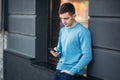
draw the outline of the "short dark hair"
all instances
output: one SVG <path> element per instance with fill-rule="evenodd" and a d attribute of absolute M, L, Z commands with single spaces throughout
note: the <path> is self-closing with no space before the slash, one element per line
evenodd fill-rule
<path fill-rule="evenodd" d="M 59 9 L 59 14 L 62 14 L 68 12 L 70 15 L 75 14 L 75 9 L 73 5 L 74 4 L 68 3 L 64 3 L 64 5 L 63 3 Z"/>

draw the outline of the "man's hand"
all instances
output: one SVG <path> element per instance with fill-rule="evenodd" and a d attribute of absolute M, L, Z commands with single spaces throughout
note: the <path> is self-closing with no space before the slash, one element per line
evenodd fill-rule
<path fill-rule="evenodd" d="M 50 52 L 54 57 L 57 57 L 59 54 L 57 51 L 56 47 L 54 48 L 55 51 L 52 50 Z M 56 52 L 55 51 L 56 51 Z"/>
<path fill-rule="evenodd" d="M 66 70 L 62 70 L 61 73 L 64 73 L 62 72 L 69 74 L 70 74 L 70 72 Z"/>
<path fill-rule="evenodd" d="M 51 50 L 50 53 L 55 57 L 56 57 L 60 54 L 57 52 L 55 52 Z"/>

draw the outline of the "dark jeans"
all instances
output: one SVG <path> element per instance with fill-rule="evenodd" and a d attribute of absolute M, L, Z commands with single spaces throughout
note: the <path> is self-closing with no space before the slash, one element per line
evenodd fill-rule
<path fill-rule="evenodd" d="M 61 73 L 60 70 L 56 70 L 56 72 L 55 72 L 53 80 L 82 80 L 82 76 L 78 75 L 77 74 L 73 76 L 69 74 L 65 73 Z"/>

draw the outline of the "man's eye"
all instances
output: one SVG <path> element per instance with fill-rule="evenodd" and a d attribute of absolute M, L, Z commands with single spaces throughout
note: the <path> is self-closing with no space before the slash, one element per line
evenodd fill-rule
<path fill-rule="evenodd" d="M 64 18 L 66 20 L 69 18 Z"/>

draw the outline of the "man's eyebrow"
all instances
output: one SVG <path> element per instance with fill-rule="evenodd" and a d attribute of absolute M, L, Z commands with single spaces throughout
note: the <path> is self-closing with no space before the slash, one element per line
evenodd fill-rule
<path fill-rule="evenodd" d="M 60 18 L 63 19 L 70 19 L 68 18 Z"/>

